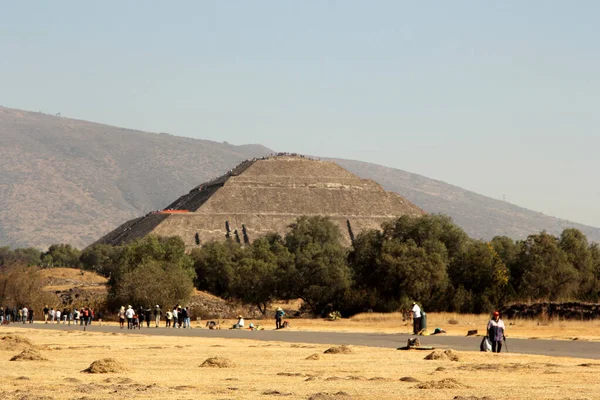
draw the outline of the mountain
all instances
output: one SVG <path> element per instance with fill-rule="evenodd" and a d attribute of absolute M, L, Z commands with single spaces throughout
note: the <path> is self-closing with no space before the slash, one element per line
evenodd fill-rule
<path fill-rule="evenodd" d="M 272 150 L 260 145 L 236 146 L 224 143 L 130 130 L 101 124 L 0 107 L 0 239 L 0 245 L 46 247 L 52 243 L 70 243 L 80 248 L 91 243 L 128 220 L 165 207 L 178 197 L 189 192 L 194 187 L 221 175 L 245 160 L 270 154 Z M 544 229 L 556 234 L 566 227 L 580 228 L 591 240 L 600 241 L 600 229 L 561 220 L 470 192 L 448 184 L 399 170 L 357 161 L 335 160 L 344 168 L 363 178 L 368 178 L 401 195 L 427 212 L 441 212 L 450 216 L 472 236 L 488 239 L 503 234 L 517 239 Z"/>
<path fill-rule="evenodd" d="M 209 141 L 178 137 L 167 134 L 154 134 L 83 121 L 0 107 L 0 237 L 0 245 L 47 247 L 50 243 L 65 242 L 80 247 L 89 244 L 125 221 L 163 207 L 198 183 L 220 175 L 246 159 L 268 154 L 271 150 L 259 145 L 237 146 Z"/>
<path fill-rule="evenodd" d="M 472 237 L 488 240 L 499 235 L 505 235 L 515 239 L 524 239 L 530 234 L 539 232 L 543 230 L 557 235 L 567 228 L 576 228 L 582 231 L 592 241 L 600 242 L 600 228 L 593 227 L 553 217 L 517 206 L 507 202 L 487 197 L 450 184 L 401 170 L 364 162 L 350 160 L 332 159 L 342 167 L 363 178 L 372 179 L 381 184 L 386 190 L 398 193 L 411 202 L 417 205 L 429 213 L 440 213 L 448 215 Z"/>

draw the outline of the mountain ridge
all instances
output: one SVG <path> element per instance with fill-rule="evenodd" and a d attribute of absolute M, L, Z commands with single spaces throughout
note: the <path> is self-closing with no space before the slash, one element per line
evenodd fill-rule
<path fill-rule="evenodd" d="M 96 240 L 124 222 L 151 211 L 164 208 L 175 199 L 199 184 L 221 175 L 247 159 L 268 155 L 272 150 L 259 144 L 235 145 L 179 136 L 168 133 L 153 133 L 39 113 L 0 107 L 0 205 L 0 245 L 46 247 L 50 244 L 63 242 L 82 247 Z M 551 217 L 462 189 L 456 186 L 397 169 L 364 162 L 320 157 L 333 160 L 359 177 L 376 181 L 386 189 L 393 191 L 430 213 L 444 213 L 450 216 L 473 237 L 488 239 L 501 233 L 518 239 L 543 230 L 556 234 L 566 227 L 580 228 L 591 240 L 600 241 L 600 229 Z"/>

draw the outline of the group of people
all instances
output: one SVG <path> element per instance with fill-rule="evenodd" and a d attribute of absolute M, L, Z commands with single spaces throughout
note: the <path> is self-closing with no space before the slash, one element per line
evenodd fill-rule
<path fill-rule="evenodd" d="M 21 308 L 6 306 L 8 307 L 0 307 L 0 324 L 6 324 L 12 322 L 33 323 L 34 317 L 34 312 L 33 308 L 29 308 L 25 306 Z"/>
<path fill-rule="evenodd" d="M 100 325 L 102 324 L 103 314 L 100 312 L 96 313 L 94 309 L 90 307 L 75 308 L 72 310 L 69 308 L 55 309 L 46 305 L 43 310 L 43 315 L 45 324 L 54 323 L 59 324 L 61 323 L 71 325 L 72 323 L 75 325 L 86 326 L 91 325 L 93 320 L 96 318 Z"/>
<path fill-rule="evenodd" d="M 155 328 L 159 328 L 163 315 L 163 311 L 158 304 L 154 308 L 150 307 L 145 308 L 141 306 L 136 310 L 130 305 L 126 308 L 122 305 L 118 313 L 120 327 L 122 330 L 127 322 L 127 329 L 141 328 L 145 322 L 148 329 L 153 321 Z M 177 304 L 172 310 L 168 309 L 164 314 L 165 322 L 165 327 L 182 328 L 191 328 L 191 312 L 189 307 L 183 307 Z"/>
<path fill-rule="evenodd" d="M 497 353 L 501 352 L 503 340 L 505 340 L 505 325 L 503 321 L 500 317 L 499 311 L 494 311 L 490 320 L 487 325 L 486 332 L 486 337 L 489 341 L 491 345 L 491 351 Z M 413 334 L 419 334 L 419 333 L 423 327 L 422 323 L 423 313 L 419 305 L 415 302 L 413 302 L 413 306 L 411 310 L 413 321 Z"/>
<path fill-rule="evenodd" d="M 42 310 L 43 319 L 46 324 L 53 323 L 59 324 L 61 323 L 71 325 L 90 325 L 95 318 L 101 323 L 103 317 L 101 311 L 96 315 L 95 311 L 90 307 L 74 308 L 72 311 L 70 308 L 56 309 L 47 305 Z M 26 306 L 21 308 L 11 307 L 0 307 L 0 324 L 6 324 L 11 322 L 22 323 L 33 323 L 35 314 L 34 309 Z"/>

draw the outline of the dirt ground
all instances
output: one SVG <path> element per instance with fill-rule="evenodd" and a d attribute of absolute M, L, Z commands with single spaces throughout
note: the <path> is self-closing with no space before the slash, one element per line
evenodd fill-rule
<path fill-rule="evenodd" d="M 76 331 L 71 332 L 30 330 L 9 326 L 0 328 L 0 337 L 17 336 L 30 340 L 31 344 L 0 341 L 0 398 L 10 400 L 34 400 L 67 399 L 71 400 L 127 398 L 140 399 L 267 399 L 274 398 L 322 400 L 427 398 L 432 399 L 496 399 L 600 399 L 599 363 L 586 360 L 504 353 L 457 352 L 459 360 L 424 360 L 430 351 L 406 351 L 352 346 L 350 354 L 323 354 L 331 346 L 261 342 L 249 340 L 150 336 L 129 336 L 125 333 L 107 334 Z M 97 374 L 83 372 L 93 361 L 112 357 L 125 368 L 124 372 Z M 229 359 L 235 366 L 228 368 L 200 367 L 211 356 Z M 45 360 L 8 361 L 14 356 L 33 347 Z"/>

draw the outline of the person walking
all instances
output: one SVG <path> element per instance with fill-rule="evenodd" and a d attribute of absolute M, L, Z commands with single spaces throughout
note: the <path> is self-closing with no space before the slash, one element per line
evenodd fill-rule
<path fill-rule="evenodd" d="M 125 308 L 126 307 L 122 306 L 121 307 L 118 314 L 119 319 L 120 329 L 123 329 L 126 317 L 126 313 Z"/>
<path fill-rule="evenodd" d="M 171 323 L 172 321 L 173 315 L 171 311 L 167 311 L 166 314 L 166 328 L 167 328 L 171 327 Z"/>
<path fill-rule="evenodd" d="M 43 310 L 43 313 L 45 324 L 48 324 L 49 310 L 48 305 L 46 305 Z"/>
<path fill-rule="evenodd" d="M 32 307 L 30 310 L 29 308 L 27 315 L 28 321 L 31 325 L 33 323 L 34 317 L 34 311 Z"/>
<path fill-rule="evenodd" d="M 56 309 L 58 310 L 55 311 L 56 323 L 59 324 L 61 319 L 61 315 L 62 315 L 60 310 Z"/>
<path fill-rule="evenodd" d="M 487 329 L 487 333 L 492 346 L 492 352 L 499 353 L 501 352 L 502 345 L 502 341 L 505 337 L 505 327 L 504 322 L 500 319 L 500 315 L 498 311 L 494 311 L 492 319 L 488 322 Z"/>
<path fill-rule="evenodd" d="M 133 329 L 133 318 L 135 314 L 135 312 L 131 306 L 130 304 L 128 307 L 128 308 L 125 313 L 127 320 L 127 325 L 128 329 Z"/>
<path fill-rule="evenodd" d="M 145 319 L 145 314 L 144 310 L 142 306 L 141 305 L 138 309 L 137 313 L 136 313 L 138 317 L 139 327 L 141 330 L 141 324 L 142 326 Z"/>
<path fill-rule="evenodd" d="M 4 308 L 0 306 L 0 324 L 1 326 L 4 322 L 4 317 L 5 311 L 4 313 Z"/>
<path fill-rule="evenodd" d="M 28 311 L 29 311 L 27 307 L 23 307 L 23 309 L 21 311 L 21 320 L 23 324 L 25 324 L 28 317 Z"/>
<path fill-rule="evenodd" d="M 150 327 L 152 312 L 152 310 L 150 306 L 148 306 L 144 312 L 145 316 L 145 320 L 148 328 Z"/>
<path fill-rule="evenodd" d="M 160 308 L 157 304 L 154 310 L 155 326 L 157 329 L 159 326 L 162 314 L 162 310 Z"/>
<path fill-rule="evenodd" d="M 276 325 L 276 329 L 281 329 L 282 327 L 282 319 L 285 314 L 285 313 L 281 307 L 278 307 L 275 313 Z"/>
<path fill-rule="evenodd" d="M 412 312 L 413 320 L 413 334 L 418 334 L 421 329 L 421 320 L 422 316 L 421 313 L 421 309 L 417 303 L 413 302 Z"/>
<path fill-rule="evenodd" d="M 172 312 L 172 327 L 175 328 L 177 327 L 178 319 L 178 312 L 177 307 L 174 307 L 173 311 Z"/>

